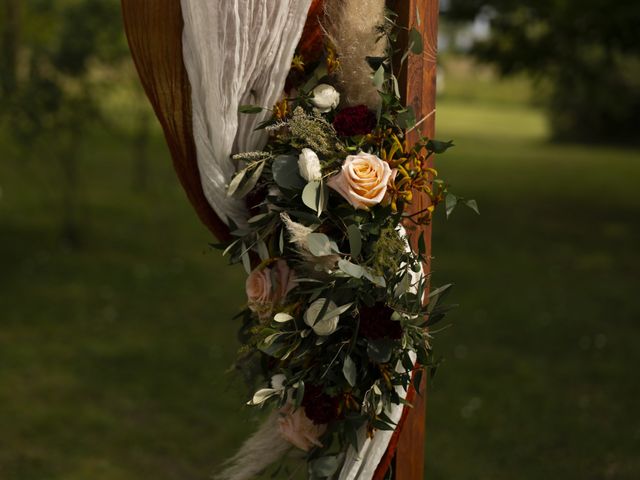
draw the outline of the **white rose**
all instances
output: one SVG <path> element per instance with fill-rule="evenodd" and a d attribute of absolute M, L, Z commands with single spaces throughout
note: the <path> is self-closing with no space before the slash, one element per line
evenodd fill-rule
<path fill-rule="evenodd" d="M 320 84 L 314 88 L 312 92 L 313 96 L 311 99 L 311 103 L 317 108 L 319 112 L 324 113 L 328 112 L 337 107 L 340 101 L 340 94 L 335 88 L 327 84 Z"/>
<path fill-rule="evenodd" d="M 326 302 L 326 298 L 322 298 L 315 301 L 309 306 L 304 315 L 304 322 L 313 329 L 314 333 L 319 336 L 327 336 L 332 334 L 337 328 L 339 320 L 339 314 L 328 318 L 327 313 L 337 310 L 337 306 L 333 301 L 329 301 L 328 305 L 322 318 L 318 319 L 318 317 Z"/>
<path fill-rule="evenodd" d="M 317 181 L 321 180 L 322 176 L 320 161 L 316 153 L 312 150 L 304 147 L 299 155 L 298 164 L 300 175 L 306 180 L 310 182 L 313 181 Z"/>

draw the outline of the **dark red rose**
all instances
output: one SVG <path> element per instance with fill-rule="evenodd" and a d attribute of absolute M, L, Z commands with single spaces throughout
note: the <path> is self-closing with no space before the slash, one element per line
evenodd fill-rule
<path fill-rule="evenodd" d="M 384 338 L 395 339 L 401 339 L 403 330 L 400 322 L 391 319 L 393 312 L 391 308 L 382 303 L 378 303 L 371 307 L 362 306 L 359 308 L 360 316 L 360 320 L 359 331 L 361 335 L 368 339 L 373 340 Z"/>
<path fill-rule="evenodd" d="M 306 416 L 317 425 L 329 423 L 337 418 L 338 414 L 339 399 L 325 394 L 321 386 L 313 385 L 306 385 L 302 402 L 302 406 L 304 407 Z"/>
<path fill-rule="evenodd" d="M 365 135 L 371 132 L 375 127 L 377 122 L 375 113 L 367 108 L 365 105 L 359 105 L 357 106 L 344 108 L 337 113 L 333 122 L 334 127 L 339 136 L 346 136 Z"/>

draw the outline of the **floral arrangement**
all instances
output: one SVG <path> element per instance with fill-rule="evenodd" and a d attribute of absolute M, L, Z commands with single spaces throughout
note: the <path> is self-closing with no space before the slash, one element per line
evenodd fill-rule
<path fill-rule="evenodd" d="M 325 44 L 321 57 L 311 62 L 296 55 L 288 83 L 289 95 L 273 107 L 271 118 L 259 126 L 270 134 L 265 149 L 233 155 L 240 168 L 228 187 L 228 196 L 246 197 L 252 215 L 245 224 L 232 226 L 233 241 L 224 249 L 232 263 L 242 263 L 249 274 L 246 282 L 247 308 L 240 314 L 242 347 L 235 366 L 254 387 L 249 404 L 276 410 L 279 433 L 307 456 L 311 478 L 331 477 L 339 468 L 350 445 L 357 450 L 363 428 L 371 438 L 378 430 L 394 430 L 395 424 L 386 413 L 391 406 L 406 404 L 403 394 L 413 382 L 418 387 L 424 367 L 434 367 L 428 328 L 442 319 L 449 307 L 441 302 L 451 285 L 433 289 L 422 265 L 428 261 L 422 227 L 430 223 L 436 206 L 445 202 L 448 214 L 458 200 L 430 166 L 433 155 L 444 153 L 453 143 L 422 138 L 414 145 L 407 145 L 406 134 L 418 125 L 412 108 L 402 105 L 393 63 L 399 56 L 396 47 L 398 28 L 391 19 L 378 32 L 386 47 L 384 56 L 366 58 L 372 71 L 371 84 L 380 93 L 377 106 L 343 105 L 337 74 L 341 61 L 330 43 Z M 411 29 L 409 50 L 404 56 L 422 51 L 418 32 Z M 412 205 L 417 195 L 428 196 L 427 207 L 419 211 Z M 241 106 L 244 115 L 261 111 L 263 107 Z M 418 236 L 416 252 L 409 247 L 410 236 Z"/>

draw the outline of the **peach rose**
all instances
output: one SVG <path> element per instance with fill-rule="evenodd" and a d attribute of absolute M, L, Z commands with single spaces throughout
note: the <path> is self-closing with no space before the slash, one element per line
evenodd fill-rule
<path fill-rule="evenodd" d="M 384 198 L 392 173 L 391 169 L 387 163 L 374 155 L 361 152 L 359 154 L 347 156 L 339 173 L 333 176 L 327 181 L 327 185 L 339 193 L 356 209 L 366 209 L 380 203 Z"/>
<path fill-rule="evenodd" d="M 306 415 L 302 406 L 295 410 L 291 404 L 284 406 L 280 411 L 281 415 L 278 421 L 279 432 L 285 439 L 296 447 L 304 451 L 308 451 L 315 446 L 321 447 L 322 445 L 318 439 L 326 432 L 327 424 L 318 425 L 314 424 Z"/>
<path fill-rule="evenodd" d="M 248 277 L 245 284 L 249 308 L 263 317 L 268 317 L 271 313 L 274 307 L 281 304 L 285 299 L 288 294 L 295 286 L 295 275 L 294 271 L 290 269 L 284 260 L 280 259 L 269 267 L 259 267 L 253 270 Z"/>

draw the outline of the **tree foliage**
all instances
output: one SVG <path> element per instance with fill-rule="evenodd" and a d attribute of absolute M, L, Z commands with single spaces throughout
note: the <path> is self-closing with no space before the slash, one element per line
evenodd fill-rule
<path fill-rule="evenodd" d="M 555 137 L 559 139 L 587 141 L 636 141 L 640 116 L 640 2 L 614 2 L 603 0 L 451 0 L 447 14 L 452 20 L 466 20 L 474 18 L 483 8 L 493 13 L 492 35 L 475 46 L 473 52 L 479 59 L 496 65 L 502 74 L 526 73 L 550 86 L 551 92 L 548 99 L 549 111 Z"/>
<path fill-rule="evenodd" d="M 0 122 L 4 131 L 10 136 L 15 158 L 23 163 L 32 161 L 56 163 L 62 176 L 55 183 L 59 188 L 61 207 L 62 238 L 72 247 L 80 243 L 78 151 L 88 128 L 93 125 L 104 123 L 100 107 L 100 97 L 104 92 L 104 81 L 97 72 L 110 68 L 127 54 L 120 18 L 119 2 L 114 0 L 3 0 L 0 4 L 0 45 L 3 56 L 0 79 Z"/>

